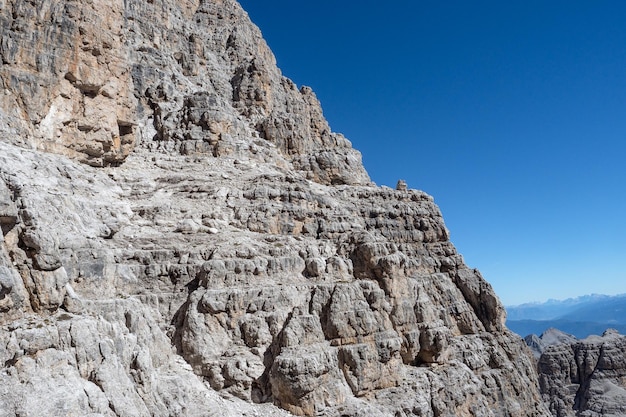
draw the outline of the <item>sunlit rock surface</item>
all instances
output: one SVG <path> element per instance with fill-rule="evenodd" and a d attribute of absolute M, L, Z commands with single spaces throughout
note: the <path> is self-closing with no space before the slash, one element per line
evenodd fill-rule
<path fill-rule="evenodd" d="M 0 0 L 0 227 L 0 416 L 157 416 L 164 415 L 197 416 L 548 416 L 539 394 L 534 367 L 521 341 L 504 327 L 504 310 L 489 284 L 457 254 L 433 198 L 404 185 L 396 190 L 372 184 L 349 140 L 331 131 L 313 92 L 283 77 L 260 33 L 236 1 L 42 1 Z"/>

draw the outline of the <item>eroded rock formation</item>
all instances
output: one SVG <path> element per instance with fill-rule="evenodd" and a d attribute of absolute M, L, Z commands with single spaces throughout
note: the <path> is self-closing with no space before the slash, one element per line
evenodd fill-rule
<path fill-rule="evenodd" d="M 283 77 L 260 33 L 234 0 L 192 1 L 44 1 L 0 0 L 1 55 L 0 82 L 0 364 L 0 416 L 296 415 L 351 416 L 548 416 L 538 393 L 535 372 L 520 340 L 504 327 L 504 310 L 489 284 L 454 250 L 439 210 L 429 195 L 403 186 L 396 190 L 372 184 L 349 140 L 330 130 L 314 92 Z"/>
<path fill-rule="evenodd" d="M 539 379 L 542 395 L 554 416 L 579 417 L 621 416 L 626 415 L 626 337 L 608 329 L 602 336 L 591 336 L 580 341 L 554 330 L 539 339 L 542 352 L 538 361 Z"/>

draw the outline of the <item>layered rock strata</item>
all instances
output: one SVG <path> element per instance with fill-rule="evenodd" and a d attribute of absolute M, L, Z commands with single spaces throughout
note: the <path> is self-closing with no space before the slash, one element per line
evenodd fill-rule
<path fill-rule="evenodd" d="M 349 140 L 331 130 L 312 91 L 283 78 L 259 32 L 235 1 L 42 1 L 0 0 L 1 56 L 0 81 L 0 311 L 0 416 L 71 415 L 116 416 L 180 415 L 457 416 L 548 416 L 537 391 L 535 372 L 520 340 L 504 328 L 504 311 L 492 289 L 476 270 L 468 268 L 451 243 L 440 212 L 430 196 L 404 186 L 394 190 L 372 184 Z"/>
<path fill-rule="evenodd" d="M 591 336 L 582 340 L 563 337 L 554 338 L 554 330 L 546 339 L 538 363 L 539 379 L 542 396 L 554 416 L 579 417 L 622 416 L 626 415 L 626 337 L 608 329 L 602 336 Z"/>

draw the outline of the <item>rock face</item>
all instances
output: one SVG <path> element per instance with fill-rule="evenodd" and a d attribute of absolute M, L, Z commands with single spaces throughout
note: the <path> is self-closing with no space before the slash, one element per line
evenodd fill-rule
<path fill-rule="evenodd" d="M 192 1 L 44 1 L 0 0 L 0 227 L 0 416 L 161 416 L 253 415 L 380 416 L 548 416 L 537 390 L 536 373 L 521 341 L 504 327 L 504 308 L 477 270 L 468 268 L 450 241 L 441 214 L 429 195 L 403 186 L 395 190 L 372 184 L 349 140 L 330 130 L 314 92 L 283 77 L 260 33 L 234 0 Z"/>
<path fill-rule="evenodd" d="M 551 346 L 561 344 L 570 344 L 576 342 L 577 338 L 558 329 L 550 328 L 538 336 L 534 334 L 529 335 L 524 338 L 525 342 L 532 352 L 534 357 L 538 360 L 545 351 Z"/>
<path fill-rule="evenodd" d="M 554 416 L 581 416 L 588 417 L 611 416 L 626 416 L 626 337 L 608 329 L 602 336 L 591 336 L 581 341 L 569 338 L 554 338 L 554 331 L 547 337 L 553 341 L 543 345 L 543 352 L 538 360 L 539 379 L 542 395 Z"/>

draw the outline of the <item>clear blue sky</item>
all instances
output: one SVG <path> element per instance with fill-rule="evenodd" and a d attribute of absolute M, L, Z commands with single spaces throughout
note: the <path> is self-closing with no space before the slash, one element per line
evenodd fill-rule
<path fill-rule="evenodd" d="M 400 177 L 411 187 L 431 193 L 442 211 L 452 239 L 468 265 L 480 269 L 506 305 L 593 293 L 626 294 L 626 1 L 537 0 L 491 1 L 446 0 L 348 1 L 241 0 L 242 5 L 262 31 L 284 74 L 300 85 L 310 85 L 318 95 L 333 130 L 345 134 L 362 153 L 366 169 L 377 184 L 393 186 Z"/>

